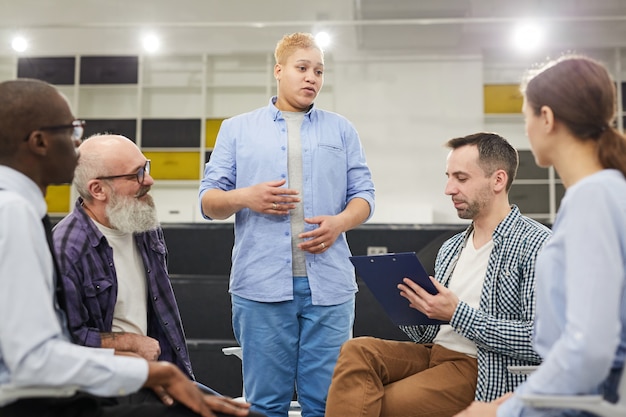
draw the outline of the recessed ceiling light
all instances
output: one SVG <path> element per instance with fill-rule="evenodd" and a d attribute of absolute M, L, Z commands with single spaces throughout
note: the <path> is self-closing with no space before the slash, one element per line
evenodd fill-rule
<path fill-rule="evenodd" d="M 155 52 L 159 50 L 161 45 L 160 40 L 156 35 L 152 34 L 148 34 L 143 37 L 142 41 L 143 47 L 146 52 Z"/>
<path fill-rule="evenodd" d="M 330 44 L 331 40 L 330 36 L 327 32 L 321 31 L 315 35 L 315 39 L 317 44 L 323 49 L 327 47 Z"/>
<path fill-rule="evenodd" d="M 28 47 L 28 41 L 22 36 L 17 36 L 15 37 L 14 37 L 11 43 L 12 48 L 17 52 L 24 52 Z"/>
<path fill-rule="evenodd" d="M 544 34 L 544 28 L 535 22 L 526 21 L 518 24 L 514 27 L 512 40 L 515 47 L 519 50 L 528 52 L 536 50 L 543 44 Z"/>

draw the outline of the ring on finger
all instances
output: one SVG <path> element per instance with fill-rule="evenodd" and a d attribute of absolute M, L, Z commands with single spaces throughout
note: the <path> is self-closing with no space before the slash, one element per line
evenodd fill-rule
<path fill-rule="evenodd" d="M 325 249 L 326 247 L 325 243 L 323 242 L 319 245 L 323 248 L 321 249 Z"/>
<path fill-rule="evenodd" d="M 272 203 L 272 207 L 274 211 L 275 210 L 277 209 L 277 205 L 274 201 L 274 203 Z"/>

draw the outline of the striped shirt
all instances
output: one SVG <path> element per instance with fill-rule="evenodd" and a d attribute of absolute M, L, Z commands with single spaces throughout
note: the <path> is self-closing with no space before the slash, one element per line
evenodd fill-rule
<path fill-rule="evenodd" d="M 532 348 L 533 323 L 535 312 L 535 261 L 538 253 L 551 234 L 550 229 L 535 221 L 522 215 L 514 204 L 511 211 L 492 233 L 494 246 L 489 259 L 478 310 L 460 301 L 450 322 L 453 330 L 477 344 L 478 377 L 475 398 L 480 401 L 490 401 L 515 388 L 526 379 L 526 375 L 515 375 L 506 370 L 509 365 L 538 365 L 542 359 Z M 435 278 L 444 285 L 448 285 L 457 260 L 473 229 L 471 225 L 467 230 L 456 235 L 444 243 L 439 251 L 435 265 Z M 431 343 L 439 330 L 439 325 L 423 326 L 399 326 L 415 343 Z"/>

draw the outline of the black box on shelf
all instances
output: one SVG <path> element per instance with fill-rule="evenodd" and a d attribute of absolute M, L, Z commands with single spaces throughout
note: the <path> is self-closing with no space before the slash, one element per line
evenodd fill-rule
<path fill-rule="evenodd" d="M 144 119 L 142 122 L 142 148 L 157 147 L 181 147 L 198 148 L 201 129 L 201 119 Z"/>
<path fill-rule="evenodd" d="M 70 85 L 74 84 L 75 72 L 75 57 L 21 57 L 18 59 L 17 78 L 30 78 L 42 80 L 55 85 Z"/>
<path fill-rule="evenodd" d="M 82 56 L 80 63 L 80 84 L 138 84 L 138 56 Z"/>
<path fill-rule="evenodd" d="M 94 134 L 102 134 L 107 133 L 125 136 L 134 142 L 136 142 L 136 119 L 86 119 L 85 132 L 84 137 L 86 138 Z"/>

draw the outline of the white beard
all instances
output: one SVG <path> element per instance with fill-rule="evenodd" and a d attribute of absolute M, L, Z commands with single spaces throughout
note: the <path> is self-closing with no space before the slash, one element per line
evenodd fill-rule
<path fill-rule="evenodd" d="M 159 228 L 159 224 L 156 209 L 152 197 L 146 194 L 148 190 L 142 190 L 135 196 L 120 196 L 114 193 L 111 196 L 109 204 L 105 208 L 106 215 L 112 228 L 125 233 L 140 233 Z M 145 195 L 142 200 L 138 200 L 137 196 Z"/>

